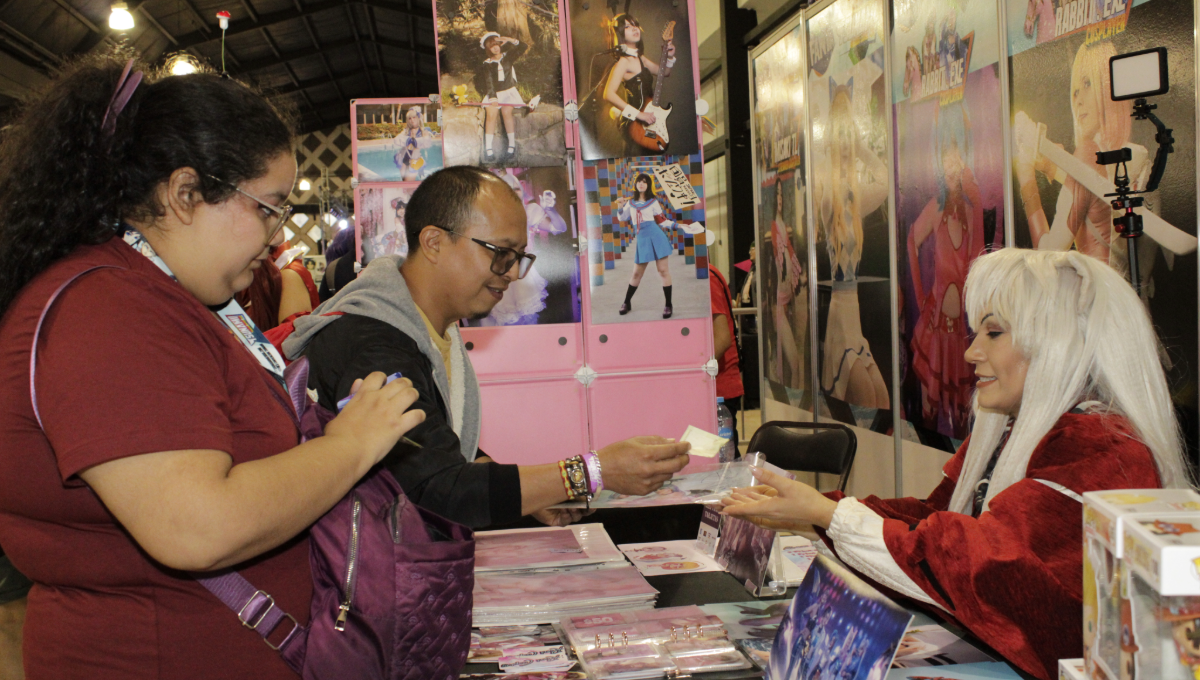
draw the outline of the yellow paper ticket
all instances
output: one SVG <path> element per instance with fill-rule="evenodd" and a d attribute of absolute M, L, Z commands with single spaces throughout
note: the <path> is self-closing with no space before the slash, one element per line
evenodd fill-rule
<path fill-rule="evenodd" d="M 722 446 L 730 440 L 723 438 L 693 426 L 689 425 L 680 440 L 692 444 L 688 454 L 706 457 L 716 457 Z"/>

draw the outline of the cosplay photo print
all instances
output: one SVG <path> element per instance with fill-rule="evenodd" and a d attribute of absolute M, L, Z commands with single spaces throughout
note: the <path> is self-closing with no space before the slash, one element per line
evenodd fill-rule
<path fill-rule="evenodd" d="M 438 39 L 440 86 L 444 108 L 447 165 L 481 165 L 491 167 L 525 167 L 562 166 L 566 164 L 559 12 L 557 0 L 436 0 L 435 9 Z"/>
<path fill-rule="evenodd" d="M 510 186 L 525 204 L 528 238 L 526 251 L 537 258 L 524 277 L 512 280 L 500 301 L 486 318 L 466 321 L 468 326 L 501 326 L 570 323 L 578 323 L 581 319 L 579 288 L 579 260 L 577 250 L 578 233 L 574 223 L 572 199 L 575 194 L 566 166 L 559 168 L 496 168 L 491 170 Z"/>
<path fill-rule="evenodd" d="M 678 156 L 696 153 L 699 149 L 688 3 L 638 0 L 609 0 L 602 2 L 571 0 L 570 13 L 582 156 L 586 160 L 669 154 Z"/>
<path fill-rule="evenodd" d="M 419 182 L 443 167 L 443 156 L 440 105 L 422 97 L 390 100 L 360 100 L 353 103 L 355 177 L 361 182 Z"/>
<path fill-rule="evenodd" d="M 407 205 L 418 183 L 364 186 L 357 187 L 355 204 L 356 222 L 359 249 L 359 261 L 366 265 L 376 257 L 392 255 L 406 256 L 408 251 L 404 219 Z"/>
<path fill-rule="evenodd" d="M 702 161 L 699 154 L 682 157 L 621 158 L 584 163 L 587 231 L 586 235 L 591 291 L 591 320 L 592 324 L 704 317 L 711 315 L 707 247 L 711 233 L 704 228 Z"/>

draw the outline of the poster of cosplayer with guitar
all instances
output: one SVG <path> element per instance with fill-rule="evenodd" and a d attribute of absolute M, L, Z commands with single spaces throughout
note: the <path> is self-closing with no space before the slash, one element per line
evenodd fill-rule
<path fill-rule="evenodd" d="M 419 182 L 443 167 L 443 156 L 440 105 L 425 98 L 404 98 L 388 100 L 357 100 L 352 103 L 355 178 L 360 182 Z"/>
<path fill-rule="evenodd" d="M 1170 92 L 1147 99 L 1158 108 L 1153 112 L 1172 132 L 1174 143 L 1158 190 L 1143 195 L 1143 235 L 1137 239 L 1139 289 L 1167 352 L 1169 382 L 1186 439 L 1193 442 L 1200 428 L 1197 401 L 1198 392 L 1196 208 L 1194 9 L 1191 0 L 1132 0 L 1100 3 L 1053 0 L 1055 22 L 1038 21 L 1032 34 L 1024 32 L 1027 0 L 1007 0 L 1011 83 L 1013 220 L 1016 245 L 1046 250 L 1078 250 L 1110 264 L 1128 277 L 1128 242 L 1115 232 L 1112 220 L 1120 215 L 1103 194 L 1114 191 L 1115 165 L 1098 165 L 1096 153 L 1124 148 L 1128 151 L 1127 173 L 1131 190 L 1145 190 L 1158 146 L 1151 122 L 1132 119 L 1133 101 L 1111 101 L 1109 59 L 1114 56 L 1161 46 L 1167 48 Z"/>
<path fill-rule="evenodd" d="M 839 0 L 808 18 L 808 86 L 812 145 L 810 187 L 818 244 L 818 272 L 819 298 L 822 304 L 820 386 L 829 417 L 884 433 L 891 430 L 891 381 L 890 264 L 888 228 L 887 107 L 889 100 L 884 84 L 883 4 L 869 0 Z"/>
<path fill-rule="evenodd" d="M 764 373 L 771 399 L 807 410 L 812 409 L 809 262 L 804 154 L 806 116 L 803 98 L 804 63 L 802 26 L 798 24 L 753 57 L 755 168 L 758 191 L 757 230 L 760 237 L 761 319 Z"/>
<path fill-rule="evenodd" d="M 971 262 L 982 253 L 1004 245 L 1004 194 L 1003 129 L 996 4 L 985 0 L 899 0 L 893 4 L 893 85 L 899 295 L 901 354 L 900 408 L 903 418 L 913 424 L 920 443 L 952 452 L 968 432 L 975 375 L 963 357 L 971 339 L 963 299 L 963 287 Z"/>
<path fill-rule="evenodd" d="M 688 155 L 699 151 L 696 116 L 690 20 L 687 2 L 661 2 L 654 0 L 571 0 L 570 13 L 576 86 L 579 102 L 580 142 L 583 160 L 661 155 Z"/>
<path fill-rule="evenodd" d="M 437 0 L 434 5 L 439 55 L 439 76 L 444 110 L 446 165 L 482 165 L 488 167 L 525 167 L 566 166 L 559 8 L 557 0 Z"/>
<path fill-rule="evenodd" d="M 567 168 L 519 168 L 493 169 L 494 173 L 509 185 L 524 203 L 527 217 L 528 243 L 526 251 L 537 257 L 526 277 L 513 280 L 500 303 L 483 319 L 465 321 L 468 326 L 500 326 L 573 323 L 581 321 L 579 258 L 577 249 L 578 233 L 572 217 L 574 213 L 573 199 L 575 195 Z"/>

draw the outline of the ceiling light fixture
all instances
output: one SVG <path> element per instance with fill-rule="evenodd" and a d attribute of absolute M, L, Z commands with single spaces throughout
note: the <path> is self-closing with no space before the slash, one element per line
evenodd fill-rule
<path fill-rule="evenodd" d="M 116 2 L 111 5 L 111 11 L 109 19 L 109 25 L 111 29 L 121 31 L 132 29 L 135 26 L 133 17 L 128 9 L 128 5 L 124 2 Z"/>
<path fill-rule="evenodd" d="M 304 191 L 308 191 L 311 189 L 311 185 L 310 181 L 306 178 L 302 178 L 299 182 L 298 186 L 299 190 Z"/>
<path fill-rule="evenodd" d="M 178 76 L 196 73 L 198 69 L 194 59 L 190 55 L 184 54 L 180 54 L 171 58 L 168 62 L 169 67 L 168 69 L 171 74 Z"/>

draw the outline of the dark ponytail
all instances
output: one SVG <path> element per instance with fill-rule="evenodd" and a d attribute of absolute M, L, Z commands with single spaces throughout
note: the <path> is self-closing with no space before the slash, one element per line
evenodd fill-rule
<path fill-rule="evenodd" d="M 129 54 L 89 55 L 67 67 L 42 95 L 28 102 L 0 139 L 0 316 L 29 281 L 78 246 L 103 243 L 115 235 L 122 220 L 150 221 L 164 213 L 156 198 L 156 188 L 178 168 L 193 167 L 202 178 L 197 190 L 207 203 L 218 204 L 231 196 L 232 188 L 207 176 L 211 174 L 234 185 L 263 175 L 276 155 L 291 152 L 292 128 L 269 102 L 241 83 L 211 74 L 159 77 L 146 70 L 146 76 L 118 117 L 111 136 L 100 127 Z"/>

